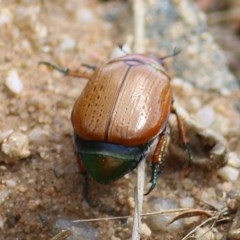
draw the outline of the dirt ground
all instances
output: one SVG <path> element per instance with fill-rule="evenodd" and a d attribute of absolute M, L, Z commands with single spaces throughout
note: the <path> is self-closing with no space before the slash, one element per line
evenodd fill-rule
<path fill-rule="evenodd" d="M 81 63 L 99 64 L 106 61 L 121 37 L 117 36 L 116 29 L 111 19 L 107 19 L 105 12 L 116 11 L 125 3 L 121 1 L 104 3 L 92 0 L 88 1 L 66 0 L 51 1 L 37 0 L 12 1 L 2 0 L 0 4 L 0 79 L 1 83 L 0 88 L 0 127 L 2 147 L 5 140 L 4 136 L 10 132 L 19 133 L 21 142 L 26 136 L 30 143 L 25 145 L 27 149 L 26 157 L 21 157 L 21 153 L 14 155 L 8 154 L 2 150 L 0 157 L 0 239 L 50 239 L 63 228 L 58 225 L 60 219 L 73 220 L 117 216 L 133 215 L 133 195 L 136 182 L 136 172 L 134 171 L 118 181 L 109 185 L 100 185 L 94 182 L 90 181 L 91 196 L 94 201 L 101 203 L 99 207 L 94 208 L 89 206 L 84 199 L 82 192 L 83 184 L 83 178 L 79 173 L 72 142 L 72 128 L 70 117 L 73 104 L 86 84 L 86 80 L 67 77 L 44 66 L 37 64 L 41 61 L 49 61 L 61 66 L 77 69 Z M 186 171 L 182 162 L 169 158 L 169 162 L 159 179 L 157 187 L 151 195 L 144 198 L 144 212 L 151 211 L 151 201 L 156 198 L 165 198 L 172 199 L 179 204 L 181 199 L 188 197 L 194 199 L 193 208 L 201 208 L 208 209 L 208 205 L 214 205 L 218 209 L 228 206 L 229 202 L 235 202 L 234 196 L 239 196 L 240 185 L 239 178 L 235 181 L 230 181 L 219 177 L 215 170 L 207 171 L 193 165 L 190 171 Z M 175 84 L 175 93 L 181 100 L 182 105 L 193 114 L 197 113 L 198 102 L 210 105 L 217 109 L 216 123 L 213 128 L 223 134 L 227 139 L 230 151 L 236 153 L 239 157 L 240 149 L 239 136 L 240 108 L 238 91 L 225 97 L 215 93 L 208 93 L 193 89 L 187 93 Z M 129 239 L 131 235 L 132 219 L 122 220 L 90 222 L 79 226 L 84 229 L 91 232 L 95 237 L 85 237 L 77 239 Z M 204 216 L 177 230 L 164 231 L 154 230 L 148 219 L 142 220 L 151 231 L 151 236 L 146 230 L 141 239 L 180 239 L 204 219 Z M 12 71 L 16 71 L 24 86 L 19 92 L 14 92 L 5 83 Z M 231 225 L 231 220 L 217 228 L 210 229 L 217 240 L 227 234 Z M 189 107 L 189 99 L 195 99 L 195 108 Z M 23 146 L 20 150 L 25 151 Z"/>

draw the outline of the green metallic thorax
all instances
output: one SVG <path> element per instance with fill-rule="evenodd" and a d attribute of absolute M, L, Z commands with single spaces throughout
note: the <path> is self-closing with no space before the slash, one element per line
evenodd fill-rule
<path fill-rule="evenodd" d="M 92 141 L 87 141 L 80 139 L 76 134 L 74 137 L 74 141 L 76 148 L 77 153 L 79 157 L 87 171 L 93 179 L 100 183 L 106 184 L 110 182 L 114 181 L 120 178 L 127 173 L 135 168 L 141 160 L 145 157 L 148 150 L 150 144 L 148 143 L 144 145 L 135 147 L 127 147 L 120 145 L 113 144 L 109 143 Z"/>

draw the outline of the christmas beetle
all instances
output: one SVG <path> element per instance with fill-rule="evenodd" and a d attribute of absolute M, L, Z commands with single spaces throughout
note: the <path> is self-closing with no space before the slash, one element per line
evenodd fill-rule
<path fill-rule="evenodd" d="M 182 138 L 190 158 L 189 143 L 186 137 L 184 127 L 181 119 L 172 105 L 173 101 L 173 96 L 170 84 L 170 78 L 163 65 L 164 58 L 157 58 L 139 54 L 133 54 L 124 56 L 111 60 L 99 67 L 83 65 L 88 71 L 72 71 L 68 69 L 62 69 L 47 62 L 42 62 L 70 76 L 81 77 L 89 79 L 88 83 L 74 105 L 71 116 L 74 133 L 74 144 L 79 160 L 80 168 L 83 173 L 87 172 L 93 179 L 100 183 L 106 184 L 116 180 L 135 168 L 142 159 L 147 155 L 152 144 L 155 143 L 151 163 L 152 172 L 151 177 L 151 186 L 147 193 L 153 190 L 156 184 L 158 176 L 162 167 L 164 156 L 168 141 L 167 126 L 170 113 L 172 112 L 176 115 L 178 124 Z"/>

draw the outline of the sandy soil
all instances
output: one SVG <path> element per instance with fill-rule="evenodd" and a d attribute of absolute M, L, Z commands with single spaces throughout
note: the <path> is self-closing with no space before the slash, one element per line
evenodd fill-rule
<path fill-rule="evenodd" d="M 0 157 L 0 239 L 50 239 L 60 230 L 56 228 L 56 221 L 60 219 L 67 219 L 72 220 L 125 215 L 132 214 L 133 208 L 132 202 L 136 176 L 134 171 L 115 183 L 105 186 L 100 185 L 94 182 L 90 182 L 91 196 L 94 201 L 101 201 L 101 207 L 93 208 L 88 206 L 82 195 L 83 179 L 79 173 L 72 145 L 72 128 L 70 120 L 70 116 L 73 105 L 87 81 L 67 77 L 44 66 L 37 65 L 41 61 L 49 61 L 61 66 L 77 69 L 81 63 L 100 64 L 108 58 L 113 49 L 119 41 L 116 31 L 116 27 L 110 19 L 106 19 L 106 12 L 114 11 L 124 3 L 119 2 L 101 3 L 94 1 L 61 0 L 55 1 L 0 1 L 0 46 L 1 50 L 0 59 L 0 102 L 0 129 L 3 134 L 12 129 L 22 134 L 20 138 L 28 137 L 30 155 L 23 159 L 2 153 Z M 151 206 L 151 202 L 154 197 L 174 199 L 177 203 L 186 197 L 192 197 L 194 201 L 194 208 L 203 207 L 203 201 L 221 208 L 225 206 L 230 198 L 228 194 L 239 191 L 239 180 L 233 182 L 220 179 L 214 171 L 206 171 L 193 166 L 189 173 L 185 173 L 183 164 L 172 159 L 166 167 L 160 179 L 156 190 L 149 196 L 145 198 L 144 212 L 148 211 Z M 226 122 L 215 128 L 221 128 L 226 125 L 233 127 L 226 132 L 231 151 L 240 152 L 238 140 L 239 136 L 237 125 L 240 121 L 238 94 L 234 94 L 228 97 L 220 97 L 216 94 L 192 90 L 189 95 L 183 94 L 176 88 L 176 93 L 181 99 L 182 104 L 188 108 L 188 99 L 195 95 L 197 99 L 201 99 L 208 103 L 223 106 L 220 119 Z M 132 220 L 124 221 L 117 220 L 89 223 L 83 228 L 98 232 L 98 237 L 93 239 L 128 239 L 131 235 Z M 160 235 L 167 239 L 179 239 L 190 231 L 199 222 L 194 222 L 177 230 L 166 232 L 152 230 L 151 237 L 145 232 L 142 239 L 164 239 Z M 18 93 L 13 93 L 4 83 L 13 69 L 17 71 L 24 88 Z M 148 229 L 152 225 L 145 219 Z M 215 232 L 215 236 L 223 235 Z M 117 26 L 119 33 L 122 28 Z M 229 123 L 233 119 L 233 124 Z"/>

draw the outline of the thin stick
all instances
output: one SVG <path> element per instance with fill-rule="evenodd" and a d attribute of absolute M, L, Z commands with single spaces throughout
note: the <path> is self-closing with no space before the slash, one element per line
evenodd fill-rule
<path fill-rule="evenodd" d="M 68 237 L 72 235 L 72 233 L 68 230 L 63 230 L 56 235 L 49 240 L 66 240 Z"/>
<path fill-rule="evenodd" d="M 180 208 L 181 209 L 174 209 L 158 211 L 154 212 L 143 213 L 139 216 L 144 217 L 148 217 L 158 215 L 173 215 L 186 212 L 195 211 L 193 212 L 199 211 L 199 212 L 203 211 L 207 214 L 211 215 L 211 214 L 215 213 L 215 211 L 205 210 L 207 211 L 200 209 Z M 94 218 L 92 219 L 87 219 L 73 220 L 72 222 L 76 223 L 79 222 L 91 222 L 102 221 L 119 220 L 131 218 L 130 214 L 125 216 L 111 217 Z"/>
<path fill-rule="evenodd" d="M 135 193 L 135 207 L 134 212 L 132 236 L 132 240 L 140 240 L 140 236 L 141 218 L 143 201 L 144 189 L 145 167 L 145 159 L 143 159 L 138 166 L 137 171 L 137 187 Z M 144 4 L 144 0 L 134 0 L 133 3 L 134 25 L 134 50 L 137 54 L 138 53 L 144 52 L 144 14 L 144 8 L 145 10 Z"/>
<path fill-rule="evenodd" d="M 145 28 L 145 22 L 144 24 L 145 16 L 145 11 L 144 0 L 134 0 L 133 3 L 134 24 L 134 51 L 137 53 L 143 53 L 144 51 L 144 46 Z"/>
<path fill-rule="evenodd" d="M 211 225 L 210 229 L 213 228 L 216 223 L 216 222 L 224 212 L 227 212 L 227 210 L 225 209 L 220 210 L 222 211 L 216 212 L 216 214 L 211 217 L 207 219 L 203 222 L 197 226 L 184 237 L 180 240 L 186 240 L 195 232 L 200 228 L 203 226 L 207 225 L 207 224 L 212 222 L 212 227 Z"/>

